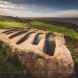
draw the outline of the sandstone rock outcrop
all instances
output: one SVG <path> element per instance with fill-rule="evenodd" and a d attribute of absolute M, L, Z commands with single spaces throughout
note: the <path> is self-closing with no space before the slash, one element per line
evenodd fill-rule
<path fill-rule="evenodd" d="M 34 76 L 32 77 L 39 78 L 71 78 L 73 73 L 74 73 L 74 63 L 70 52 L 68 48 L 66 47 L 64 38 L 63 34 L 57 33 L 55 32 L 53 33 L 46 31 L 34 29 L 30 29 L 28 28 L 26 29 L 8 29 L 0 30 L 0 41 L 3 41 L 4 43 L 9 45 L 10 48 L 11 46 L 11 53 L 13 53 L 17 54 L 19 59 L 21 62 L 26 68 L 26 70 L 27 70 Z"/>

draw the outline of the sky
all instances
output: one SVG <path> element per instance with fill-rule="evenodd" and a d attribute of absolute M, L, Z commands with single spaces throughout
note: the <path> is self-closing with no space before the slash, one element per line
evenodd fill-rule
<path fill-rule="evenodd" d="M 0 15 L 14 16 L 17 17 L 15 16 L 22 17 L 78 17 L 78 0 L 0 0 Z"/>

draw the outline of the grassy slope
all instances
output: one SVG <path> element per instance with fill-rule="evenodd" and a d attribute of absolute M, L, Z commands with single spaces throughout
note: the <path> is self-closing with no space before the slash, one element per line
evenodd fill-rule
<path fill-rule="evenodd" d="M 76 30 L 66 28 L 65 26 L 60 26 L 49 24 L 48 24 L 41 22 L 36 21 L 32 21 L 31 23 L 33 27 L 39 28 L 42 29 L 40 28 L 45 29 L 46 29 L 52 32 L 60 32 L 64 34 L 65 36 L 69 36 L 71 38 L 78 39 L 78 32 L 74 31 Z"/>
<path fill-rule="evenodd" d="M 16 21 L 9 21 L 5 20 L 5 21 L 0 20 L 0 28 L 4 28 L 11 27 L 20 27 L 24 25 L 24 23 Z"/>
<path fill-rule="evenodd" d="M 78 47 L 76 47 L 77 42 L 75 41 L 78 40 L 78 32 L 76 32 L 76 31 L 72 29 L 68 29 L 68 28 L 55 25 L 43 23 L 44 22 L 35 21 L 33 20 L 25 23 L 25 22 L 16 21 L 12 20 L 0 20 L 0 28 L 4 28 L 15 27 L 22 27 L 29 26 L 33 28 L 33 27 L 41 29 L 45 29 L 46 31 L 46 29 L 52 32 L 60 32 L 64 34 L 66 36 L 70 38 L 70 39 L 67 43 L 67 45 L 71 51 L 73 56 L 75 52 L 76 54 L 77 52 L 78 48 L 77 50 Z M 0 60 L 3 60 L 1 63 L 3 64 L 0 64 L 0 71 L 1 69 L 5 71 L 7 70 L 10 71 L 14 71 L 15 69 L 15 71 L 20 69 L 21 70 L 20 66 L 17 65 L 19 64 L 16 64 L 12 65 L 14 64 L 4 62 L 4 61 L 6 58 L 4 59 L 5 56 L 3 52 L 4 52 L 2 48 L 1 46 L 0 48 L 1 52 L 0 53 Z M 75 59 L 78 63 L 78 59 L 76 55 Z"/>
<path fill-rule="evenodd" d="M 33 20 L 27 23 L 26 21 L 26 23 L 24 22 L 15 21 L 13 20 L 14 21 L 10 20 L 12 21 L 8 20 L 1 21 L 0 19 L 0 28 L 5 28 L 9 27 L 7 28 L 12 27 L 20 27 L 29 26 L 41 29 L 46 29 L 52 32 L 59 32 L 64 33 L 64 35 L 68 36 L 75 39 L 78 39 L 78 32 L 76 32 L 76 31 L 72 29 L 68 29 L 68 28 L 61 26 L 63 27 L 59 26 L 50 24 L 48 24 L 41 22 L 37 21 L 33 21 Z"/>

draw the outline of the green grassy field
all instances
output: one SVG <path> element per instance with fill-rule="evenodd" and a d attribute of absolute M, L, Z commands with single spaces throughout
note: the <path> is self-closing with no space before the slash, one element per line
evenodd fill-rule
<path fill-rule="evenodd" d="M 13 20 L 9 21 L 11 20 L 6 21 L 8 20 L 1 21 L 0 19 L 0 28 L 4 28 L 17 27 L 24 27 L 29 26 L 33 28 L 43 29 L 47 30 L 46 29 L 52 32 L 60 32 L 67 36 L 72 37 L 70 38 L 78 39 L 78 32 L 75 31 L 75 30 L 64 27 L 66 26 L 61 26 L 49 24 L 43 23 L 45 22 L 33 21 L 33 20 L 28 22 L 24 22 L 14 21 L 15 20 L 11 21 Z"/>
<path fill-rule="evenodd" d="M 29 26 L 33 28 L 35 28 L 47 30 L 53 32 L 58 32 L 62 33 L 68 38 L 67 41 L 67 46 L 70 50 L 73 57 L 76 63 L 78 63 L 78 54 L 77 56 L 78 48 L 78 44 L 77 46 L 78 40 L 78 32 L 73 29 L 65 27 L 66 26 L 61 26 L 50 24 L 45 23 L 47 22 L 42 22 L 34 20 L 24 22 L 13 20 L 9 20 L 5 19 L 7 20 L 0 20 L 0 28 L 4 28 L 17 27 L 24 27 Z M 7 57 L 5 52 L 6 50 L 6 48 L 4 52 L 4 46 L 1 46 L 1 43 L 0 45 L 0 71 L 17 71 L 22 70 L 22 68 L 19 62 L 18 61 L 14 64 L 10 63 L 6 61 Z"/>
<path fill-rule="evenodd" d="M 0 28 L 4 28 L 15 27 L 20 27 L 24 25 L 24 23 L 20 22 L 13 21 L 9 21 L 5 20 L 5 21 L 0 20 Z"/>

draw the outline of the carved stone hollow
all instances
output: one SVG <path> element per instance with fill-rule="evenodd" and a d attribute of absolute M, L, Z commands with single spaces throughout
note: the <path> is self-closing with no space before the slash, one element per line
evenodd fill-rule
<path fill-rule="evenodd" d="M 19 59 L 24 66 L 25 66 L 26 70 L 30 72 L 34 78 L 72 78 L 72 74 L 74 73 L 74 63 L 72 58 L 71 53 L 65 44 L 65 40 L 63 34 L 57 33 L 56 32 L 52 33 L 47 31 L 42 30 L 32 29 L 26 28 L 28 29 L 10 29 L 0 30 L 0 41 L 3 41 L 4 43 L 9 45 L 10 48 L 11 46 L 11 53 L 13 54 L 17 54 Z"/>

